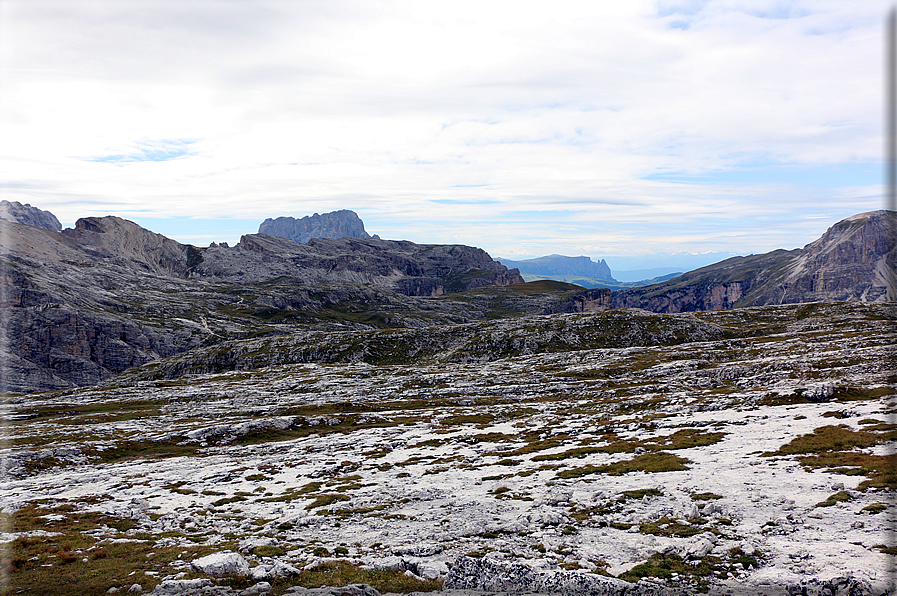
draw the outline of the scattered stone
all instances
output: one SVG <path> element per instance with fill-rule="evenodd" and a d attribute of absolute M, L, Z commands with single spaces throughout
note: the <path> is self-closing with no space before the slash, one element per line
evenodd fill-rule
<path fill-rule="evenodd" d="M 380 592 L 369 585 L 365 584 L 350 584 L 343 587 L 328 587 L 312 588 L 294 587 L 287 590 L 284 594 L 298 596 L 381 596 Z"/>
<path fill-rule="evenodd" d="M 392 550 L 393 554 L 403 556 L 427 557 L 443 552 L 443 547 L 438 544 L 416 544 L 414 545 L 408 545 L 397 547 Z"/>
<path fill-rule="evenodd" d="M 149 596 L 181 596 L 192 591 L 197 591 L 213 585 L 212 580 L 204 579 L 179 579 L 165 580 L 155 587 Z"/>

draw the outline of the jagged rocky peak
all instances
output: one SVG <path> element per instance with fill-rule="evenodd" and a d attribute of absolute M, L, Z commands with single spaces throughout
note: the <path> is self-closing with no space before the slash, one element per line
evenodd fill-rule
<path fill-rule="evenodd" d="M 305 243 L 314 238 L 371 238 L 372 236 L 365 231 L 363 222 L 353 210 L 339 210 L 322 214 L 317 213 L 297 219 L 293 217 L 283 216 L 275 219 L 269 218 L 260 224 L 258 233 L 271 235 L 289 239 L 299 243 Z"/>
<path fill-rule="evenodd" d="M 23 224 L 58 232 L 62 230 L 62 225 L 52 212 L 42 210 L 29 204 L 22 205 L 21 203 L 2 200 L 0 203 L 0 220 Z"/>

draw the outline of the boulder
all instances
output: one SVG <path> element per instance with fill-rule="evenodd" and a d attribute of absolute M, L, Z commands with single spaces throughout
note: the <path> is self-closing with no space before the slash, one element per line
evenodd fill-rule
<path fill-rule="evenodd" d="M 192 568 L 199 572 L 215 576 L 236 575 L 246 576 L 250 571 L 249 563 L 242 555 L 229 551 L 223 551 L 205 556 L 195 560 L 191 564 Z"/>

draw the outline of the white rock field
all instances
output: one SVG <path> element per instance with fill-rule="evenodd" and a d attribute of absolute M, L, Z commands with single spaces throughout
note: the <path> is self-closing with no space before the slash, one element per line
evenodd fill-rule
<path fill-rule="evenodd" d="M 385 570 L 408 581 L 408 588 L 506 592 L 563 585 L 568 593 L 600 593 L 885 594 L 893 575 L 894 413 L 894 309 L 878 305 L 775 306 L 698 315 L 702 320 L 741 331 L 740 337 L 670 346 L 541 353 L 467 364 L 424 362 L 392 366 L 300 364 L 170 379 L 120 378 L 108 386 L 18 397 L 8 404 L 0 504 L 6 520 L 3 537 L 13 560 L 7 580 L 10 593 L 32 593 L 51 571 L 74 580 L 95 572 L 103 589 L 200 594 L 227 585 L 221 593 L 307 593 L 296 587 L 341 565 L 372 575 Z M 539 579 L 527 586 L 496 583 L 496 575 L 518 563 Z M 135 563 L 116 553 L 141 553 Z"/>

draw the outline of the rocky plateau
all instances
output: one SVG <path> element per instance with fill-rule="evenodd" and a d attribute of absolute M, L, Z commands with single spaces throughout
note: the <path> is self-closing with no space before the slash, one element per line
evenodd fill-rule
<path fill-rule="evenodd" d="M 655 314 L 631 309 L 533 316 L 511 321 L 470 324 L 459 352 L 439 335 L 417 344 L 434 346 L 399 363 L 346 361 L 285 364 L 166 377 L 180 359 L 146 364 L 99 386 L 14 397 L 7 404 L 0 498 L 10 551 L 9 593 L 72 594 L 143 591 L 155 594 L 373 594 L 381 593 L 629 595 L 665 594 L 874 595 L 892 593 L 895 431 L 894 305 L 856 303 L 815 303 L 680 314 Z M 301 345 L 338 350 L 350 337 L 321 337 Z"/>

